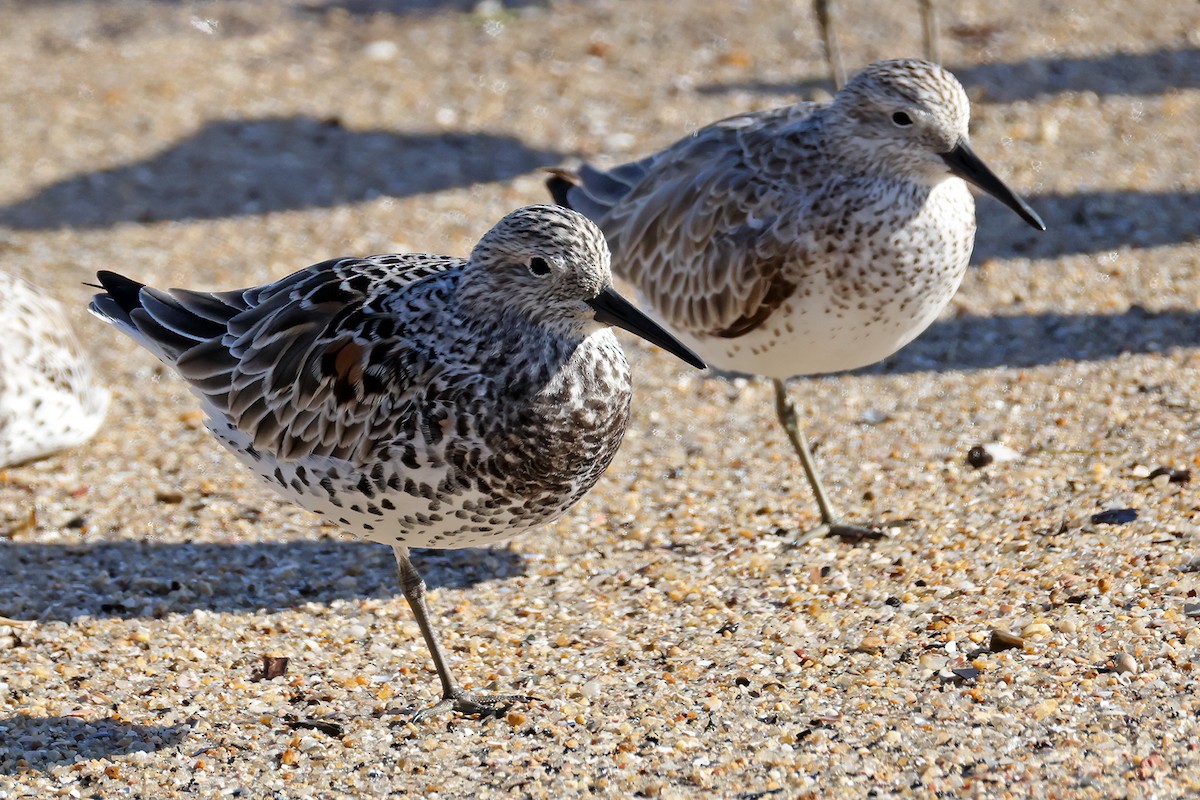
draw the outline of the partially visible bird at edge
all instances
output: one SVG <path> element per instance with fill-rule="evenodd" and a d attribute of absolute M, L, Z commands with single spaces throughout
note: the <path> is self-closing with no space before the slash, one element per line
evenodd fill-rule
<path fill-rule="evenodd" d="M 76 336 L 61 304 L 40 289 L 21 279 L 6 273 L 0 273 L 0 466 L 8 466 L 43 457 L 85 442 L 96 433 L 103 421 L 110 399 L 108 390 L 97 383 L 90 361 Z"/>
<path fill-rule="evenodd" d="M 1041 218 L 975 155 L 968 138 L 969 101 L 958 79 L 940 66 L 923 60 L 901 59 L 869 64 L 827 103 L 808 103 L 741 114 L 711 124 L 659 152 L 606 171 L 585 165 L 576 172 L 553 168 L 546 184 L 556 202 L 584 213 L 601 227 L 613 252 L 613 272 L 636 287 L 645 308 L 715 368 L 770 377 L 774 383 L 777 414 L 799 458 L 815 496 L 822 521 L 796 540 L 797 544 L 825 534 L 853 537 L 880 536 L 879 526 L 846 524 L 833 512 L 785 387 L 787 378 L 854 369 L 879 361 L 909 343 L 935 319 L 960 285 L 972 251 L 976 227 L 974 205 L 968 182 L 997 198 L 1037 230 L 1046 230 Z"/>
<path fill-rule="evenodd" d="M 409 547 L 454 548 L 492 544 L 559 517 L 594 485 L 617 452 L 630 414 L 630 367 L 610 326 L 622 327 L 701 369 L 704 362 L 612 289 L 608 250 L 600 231 L 580 214 L 554 206 L 531 206 L 510 213 L 484 235 L 468 259 L 418 254 L 336 259 L 318 264 L 264 286 L 225 292 L 155 289 L 109 271 L 97 274 L 103 291 L 89 308 L 172 366 L 200 399 L 210 431 L 248 467 L 284 497 L 361 537 L 393 547 L 402 586 L 441 680 L 441 701 L 416 713 L 417 719 L 449 708 L 465 714 L 496 713 L 526 696 L 469 693 L 455 680 L 430 622 L 425 583 L 409 558 Z"/>

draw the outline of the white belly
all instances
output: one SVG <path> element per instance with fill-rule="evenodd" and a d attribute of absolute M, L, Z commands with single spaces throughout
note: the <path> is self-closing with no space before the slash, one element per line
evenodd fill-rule
<path fill-rule="evenodd" d="M 721 369 L 784 379 L 795 376 L 821 374 L 854 369 L 876 363 L 911 342 L 933 322 L 957 289 L 963 276 L 960 270 L 957 275 L 916 296 L 906 292 L 887 297 L 877 296 L 863 308 L 840 309 L 828 302 L 825 293 L 815 293 L 803 299 L 795 298 L 784 305 L 762 326 L 735 339 L 707 336 L 680 336 L 711 365 Z"/>
<path fill-rule="evenodd" d="M 912 341 L 934 321 L 957 290 L 963 278 L 974 241 L 974 204 L 966 185 L 958 179 L 944 181 L 932 191 L 921 212 L 902 229 L 880 227 L 869 240 L 857 240 L 831 252 L 821 240 L 809 244 L 810 251 L 822 256 L 805 264 L 797 280 L 798 289 L 759 326 L 733 339 L 679 331 L 681 337 L 711 365 L 725 370 L 755 374 L 778 379 L 856 369 L 879 361 Z"/>

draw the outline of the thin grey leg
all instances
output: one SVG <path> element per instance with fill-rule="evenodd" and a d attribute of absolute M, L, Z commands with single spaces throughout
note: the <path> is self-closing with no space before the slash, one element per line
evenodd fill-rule
<path fill-rule="evenodd" d="M 401 587 L 414 615 L 437 671 L 442 689 L 442 699 L 439 703 L 419 711 L 413 716 L 414 722 L 449 709 L 465 714 L 499 715 L 515 702 L 532 700 L 526 695 L 474 695 L 463 690 L 451 672 L 433 629 L 426 600 L 426 583 L 408 557 L 408 548 L 395 545 L 394 552 L 398 565 Z"/>
<path fill-rule="evenodd" d="M 925 58 L 929 61 L 941 64 L 940 45 L 938 33 L 937 10 L 935 0 L 919 0 L 920 11 L 922 20 Z"/>
<path fill-rule="evenodd" d="M 813 0 L 813 7 L 818 23 L 832 80 L 836 89 L 840 89 L 846 83 L 846 74 L 841 57 L 835 29 L 830 15 L 829 0 Z"/>
<path fill-rule="evenodd" d="M 796 452 L 813 491 L 821 516 L 821 524 L 803 534 L 791 544 L 798 546 L 814 539 L 829 535 L 858 539 L 883 537 L 879 528 L 850 525 L 838 521 L 819 476 L 808 444 L 799 426 L 797 410 L 788 395 L 783 380 L 773 379 L 776 401 L 776 410 L 779 420 Z"/>

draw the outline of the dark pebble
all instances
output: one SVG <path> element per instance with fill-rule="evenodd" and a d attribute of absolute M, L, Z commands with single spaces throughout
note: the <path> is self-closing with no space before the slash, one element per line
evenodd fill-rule
<path fill-rule="evenodd" d="M 309 718 L 302 718 L 304 719 L 287 720 L 285 724 L 294 729 L 307 729 L 316 730 L 332 737 L 340 737 L 344 734 L 344 729 L 340 724 Z"/>
<path fill-rule="evenodd" d="M 994 457 L 982 446 L 974 446 L 969 449 L 966 459 L 967 463 L 972 467 L 978 469 L 986 466 L 990 464 L 994 461 Z"/>
<path fill-rule="evenodd" d="M 1152 471 L 1148 476 L 1147 480 L 1152 480 L 1162 475 L 1169 475 L 1169 482 L 1183 484 L 1189 483 L 1191 479 L 1191 471 L 1187 469 L 1176 469 L 1172 467 L 1160 466 Z"/>
<path fill-rule="evenodd" d="M 1137 509 L 1126 508 L 1124 509 L 1111 509 L 1092 515 L 1090 519 L 1093 524 L 1125 524 L 1137 520 L 1138 514 Z"/>
<path fill-rule="evenodd" d="M 1001 629 L 993 629 L 991 633 L 991 637 L 989 645 L 990 650 L 994 652 L 999 652 L 1010 649 L 1024 648 L 1025 644 L 1025 640 L 1021 637 L 1017 635 Z"/>

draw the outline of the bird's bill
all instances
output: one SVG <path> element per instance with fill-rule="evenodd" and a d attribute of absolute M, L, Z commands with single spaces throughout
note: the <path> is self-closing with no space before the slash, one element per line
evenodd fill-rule
<path fill-rule="evenodd" d="M 703 369 L 707 366 L 699 356 L 610 287 L 606 287 L 596 298 L 586 301 L 595 311 L 595 320 L 601 324 L 611 325 L 624 329 L 665 350 L 698 369 Z"/>
<path fill-rule="evenodd" d="M 1042 231 L 1046 231 L 1046 226 L 1038 215 L 1023 199 L 1008 188 L 986 165 L 972 150 L 965 139 L 960 139 L 956 146 L 950 151 L 941 155 L 953 174 L 973 184 L 1002 202 L 1033 227 Z"/>

